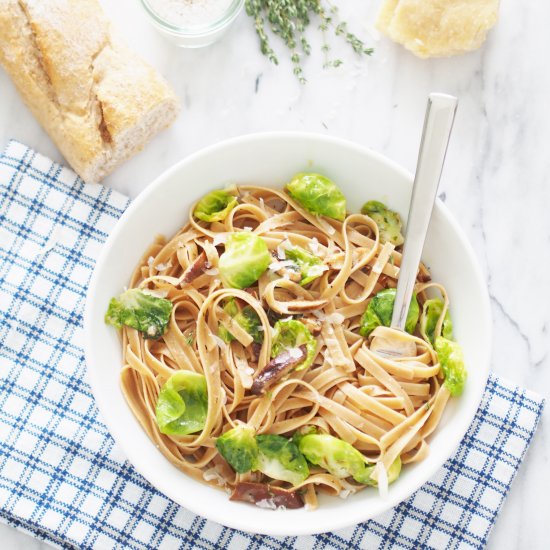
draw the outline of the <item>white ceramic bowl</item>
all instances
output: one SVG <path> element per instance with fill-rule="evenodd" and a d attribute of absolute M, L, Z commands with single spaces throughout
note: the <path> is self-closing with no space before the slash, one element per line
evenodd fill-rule
<path fill-rule="evenodd" d="M 107 240 L 91 281 L 85 315 L 85 338 L 86 358 L 93 391 L 104 420 L 116 441 L 135 468 L 160 491 L 187 509 L 224 525 L 250 532 L 274 535 L 304 535 L 340 529 L 372 518 L 407 498 L 436 472 L 455 449 L 469 426 L 479 405 L 488 374 L 491 336 L 490 308 L 484 280 L 473 252 L 456 222 L 441 202 L 436 203 L 423 257 L 435 280 L 444 284 L 449 292 L 456 337 L 463 347 L 469 374 L 465 391 L 460 398 L 452 399 L 438 428 L 431 438 L 429 456 L 420 463 L 405 467 L 399 479 L 390 486 L 389 496 L 383 500 L 376 490 L 368 489 L 346 499 L 322 495 L 318 510 L 272 511 L 228 500 L 227 494 L 191 479 L 170 464 L 143 432 L 123 398 L 119 385 L 121 350 L 116 330 L 104 324 L 103 318 L 110 298 L 121 293 L 145 248 L 157 234 L 172 236 L 188 219 L 190 205 L 207 192 L 234 183 L 256 184 L 280 188 L 296 173 L 302 171 L 318 171 L 332 178 L 347 196 L 348 211 L 356 212 L 367 199 L 379 199 L 406 216 L 412 187 L 412 175 L 379 154 L 345 141 L 313 134 L 289 133 L 268 133 L 240 137 L 209 147 L 181 161 L 150 184 L 129 207 Z"/>

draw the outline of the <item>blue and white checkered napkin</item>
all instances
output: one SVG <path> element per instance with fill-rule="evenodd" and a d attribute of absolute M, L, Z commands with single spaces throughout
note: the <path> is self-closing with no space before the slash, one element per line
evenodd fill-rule
<path fill-rule="evenodd" d="M 399 548 L 480 548 L 484 544 L 536 428 L 544 404 L 541 398 L 491 375 L 477 416 L 454 456 L 417 493 L 387 513 L 368 522 L 338 532 L 309 537 L 278 538 L 252 535 L 226 528 L 190 513 L 156 491 L 127 463 L 103 424 L 86 380 L 82 343 L 82 314 L 88 281 L 101 245 L 128 204 L 128 198 L 98 185 L 86 185 L 70 171 L 12 140 L 0 160 L 0 519 L 59 547 L 106 548 L 300 549 Z"/>

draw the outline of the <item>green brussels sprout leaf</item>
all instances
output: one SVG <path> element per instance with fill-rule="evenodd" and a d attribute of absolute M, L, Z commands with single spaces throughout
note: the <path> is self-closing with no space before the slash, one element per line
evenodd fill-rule
<path fill-rule="evenodd" d="M 299 449 L 310 463 L 320 466 L 339 479 L 343 479 L 348 477 L 352 477 L 360 483 L 367 484 L 372 484 L 370 477 L 372 471 L 364 456 L 350 444 L 336 437 L 326 434 L 310 434 L 302 437 L 299 442 Z"/>
<path fill-rule="evenodd" d="M 124 324 L 141 332 L 145 338 L 149 338 L 156 339 L 163 335 L 167 327 L 172 310 L 172 301 L 149 294 L 139 289 L 129 289 L 123 293 L 117 298 L 112 298 L 109 304 L 105 317 L 105 322 L 120 329 Z"/>
<path fill-rule="evenodd" d="M 292 348 L 298 347 L 302 345 L 306 345 L 307 353 L 306 359 L 294 369 L 298 371 L 308 367 L 312 364 L 315 354 L 317 344 L 316 340 L 304 324 L 299 321 L 291 319 L 286 319 L 277 321 L 274 327 L 273 341 L 271 353 L 272 358 L 276 357 L 286 350 Z"/>
<path fill-rule="evenodd" d="M 441 336 L 436 338 L 434 347 L 439 359 L 442 371 L 445 378 L 444 384 L 449 390 L 452 396 L 458 396 L 462 394 L 467 376 L 467 372 L 465 366 L 463 353 L 459 344 Z"/>
<path fill-rule="evenodd" d="M 258 435 L 256 438 L 259 452 L 257 469 L 271 478 L 288 482 L 296 486 L 303 482 L 309 475 L 309 469 L 305 459 L 295 443 L 291 440 L 279 435 Z"/>
<path fill-rule="evenodd" d="M 391 465 L 387 472 L 388 484 L 393 483 L 399 476 L 401 472 L 402 465 L 401 458 L 398 456 Z M 378 482 L 372 478 L 373 471 L 374 473 L 375 466 L 368 466 L 365 472 L 367 476 L 363 475 L 363 479 L 367 481 L 359 481 L 357 478 L 356 480 L 362 483 L 376 487 L 378 486 Z"/>
<path fill-rule="evenodd" d="M 429 299 L 424 302 L 420 319 L 420 331 L 434 346 L 435 340 L 435 329 L 443 310 L 444 304 L 442 300 L 438 299 Z M 453 338 L 453 328 L 449 310 L 447 309 L 442 326 L 441 335 L 445 338 L 452 340 Z"/>
<path fill-rule="evenodd" d="M 329 179 L 319 174 L 311 173 L 301 173 L 296 175 L 286 187 L 287 193 L 303 207 L 312 214 L 321 215 L 338 220 L 343 221 L 346 215 L 346 201 L 345 197 L 338 187 Z"/>
<path fill-rule="evenodd" d="M 272 258 L 265 242 L 262 238 L 251 232 L 245 231 L 235 233 L 230 233 L 225 244 L 225 250 L 220 258 L 218 267 L 221 279 L 225 287 L 242 289 L 250 286 L 258 280 L 268 267 Z"/>
<path fill-rule="evenodd" d="M 299 446 L 301 439 L 307 435 L 314 434 L 318 434 L 318 428 L 312 424 L 308 426 L 304 426 L 295 431 L 292 437 L 292 441 Z"/>
<path fill-rule="evenodd" d="M 253 428 L 245 425 L 238 425 L 238 426 L 226 432 L 216 439 L 216 448 L 222 456 L 237 473 L 246 473 L 257 469 L 258 459 L 258 445 L 255 436 L 255 432 Z"/>
<path fill-rule="evenodd" d="M 239 309 L 236 300 L 231 297 L 226 299 L 224 304 L 223 309 L 229 316 L 234 317 L 239 313 Z M 226 343 L 230 343 L 235 339 L 233 335 L 221 324 L 219 324 L 218 329 L 218 336 Z"/>
<path fill-rule="evenodd" d="M 401 232 L 402 226 L 402 222 L 398 213 L 387 208 L 383 203 L 376 201 L 369 201 L 362 206 L 361 214 L 367 215 L 373 219 L 378 226 L 379 230 L 380 240 L 382 243 L 389 242 L 395 246 L 403 245 L 404 238 Z"/>
<path fill-rule="evenodd" d="M 161 433 L 169 435 L 187 435 L 201 431 L 204 427 L 206 420 L 208 408 L 208 394 L 206 380 L 202 374 L 186 371 L 179 371 L 172 375 L 161 388 L 156 405 L 156 421 Z"/>
<path fill-rule="evenodd" d="M 208 193 L 200 200 L 195 207 L 193 215 L 200 220 L 207 222 L 223 221 L 238 202 L 236 197 L 224 190 L 219 190 Z"/>
<path fill-rule="evenodd" d="M 286 250 L 285 255 L 286 259 L 294 262 L 299 268 L 301 275 L 300 285 L 304 287 L 323 274 L 324 270 L 324 265 L 322 260 L 300 247 L 296 246 Z"/>
<path fill-rule="evenodd" d="M 264 338 L 261 321 L 258 315 L 252 306 L 247 305 L 240 310 L 235 299 L 231 297 L 227 299 L 223 308 L 226 313 L 235 319 L 238 324 L 247 332 L 252 336 L 254 342 L 258 344 L 262 344 Z M 218 335 L 225 343 L 229 343 L 235 339 L 233 335 L 222 325 L 220 324 L 218 328 Z"/>
<path fill-rule="evenodd" d="M 378 326 L 390 326 L 396 294 L 396 289 L 385 289 L 377 293 L 370 301 L 362 317 L 359 331 L 362 336 L 367 337 Z M 413 334 L 419 317 L 419 305 L 415 294 L 413 294 L 410 304 L 405 327 L 406 331 Z"/>

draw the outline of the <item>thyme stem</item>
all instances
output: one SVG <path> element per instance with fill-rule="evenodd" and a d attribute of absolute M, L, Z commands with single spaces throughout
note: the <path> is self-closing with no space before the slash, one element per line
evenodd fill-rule
<path fill-rule="evenodd" d="M 304 84 L 306 80 L 302 66 L 302 58 L 311 54 L 311 47 L 305 35 L 306 30 L 314 16 L 320 20 L 318 27 L 322 35 L 322 44 L 321 48 L 324 58 L 323 68 L 340 66 L 344 61 L 337 59 L 331 59 L 330 52 L 331 47 L 328 41 L 328 30 L 332 29 L 334 35 L 345 40 L 357 54 L 370 56 L 374 50 L 366 46 L 362 40 L 348 30 L 346 22 L 336 21 L 338 8 L 329 0 L 245 0 L 246 13 L 254 19 L 255 28 L 260 42 L 260 51 L 276 66 L 279 62 L 278 57 L 272 47 L 266 29 L 266 25 L 274 35 L 278 35 L 290 52 L 290 57 L 293 67 L 293 71 L 300 83 Z"/>

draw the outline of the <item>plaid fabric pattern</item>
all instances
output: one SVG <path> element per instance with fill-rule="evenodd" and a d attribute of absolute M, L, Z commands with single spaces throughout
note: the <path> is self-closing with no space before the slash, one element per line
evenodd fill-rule
<path fill-rule="evenodd" d="M 457 451 L 430 481 L 405 502 L 373 520 L 342 531 L 307 537 L 273 537 L 252 535 L 226 528 L 184 510 L 151 487 L 123 458 L 101 420 L 86 380 L 82 345 L 82 313 L 88 281 L 101 245 L 129 202 L 126 197 L 99 186 L 86 185 L 71 172 L 16 142 L 10 142 L 0 160 L 0 519 L 60 548 L 136 548 L 266 549 L 435 548 L 483 548 L 512 481 L 533 436 L 544 405 L 541 398 L 491 375 L 476 418 Z"/>

